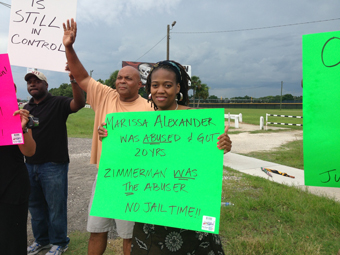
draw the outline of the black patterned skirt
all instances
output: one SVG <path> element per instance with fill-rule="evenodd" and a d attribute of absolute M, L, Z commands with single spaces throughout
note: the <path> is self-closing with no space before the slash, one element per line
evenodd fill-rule
<path fill-rule="evenodd" d="M 133 234 L 131 255 L 142 255 L 146 254 L 153 255 L 179 254 L 188 255 L 224 255 L 224 253 L 219 235 L 203 232 L 175 228 L 141 223 L 136 222 L 134 228 Z"/>

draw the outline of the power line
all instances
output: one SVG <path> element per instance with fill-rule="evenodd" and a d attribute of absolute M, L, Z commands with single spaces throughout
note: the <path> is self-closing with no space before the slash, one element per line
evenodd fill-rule
<path fill-rule="evenodd" d="M 245 31 L 258 30 L 275 28 L 292 26 L 308 24 L 324 22 L 339 20 L 340 20 L 340 18 L 333 18 L 335 19 L 322 20 L 305 22 L 288 24 L 282 25 L 271 26 L 254 28 L 241 29 L 233 30 L 219 31 L 201 32 L 172 32 L 170 33 L 187 34 L 192 34 L 211 33 L 223 33 L 238 32 Z"/>
<path fill-rule="evenodd" d="M 332 19 L 322 20 L 315 21 L 303 22 L 299 23 L 295 23 L 280 25 L 263 27 L 253 28 L 242 29 L 230 30 L 220 31 L 200 32 L 172 32 L 170 33 L 185 34 L 194 34 L 213 33 L 224 33 L 237 32 L 246 31 L 259 30 L 275 28 L 284 27 L 301 25 L 317 23 L 326 22 L 331 21 L 340 20 L 340 18 L 336 18 Z M 165 36 L 149 50 L 144 54 L 136 60 L 136 61 L 143 57 L 144 56 L 160 43 L 166 36 Z"/>
<path fill-rule="evenodd" d="M 136 61 L 143 57 L 144 56 L 149 52 L 155 47 L 168 36 L 165 36 L 158 42 L 150 49 L 140 57 L 139 58 L 134 61 Z"/>
<path fill-rule="evenodd" d="M 11 5 L 8 4 L 3 2 L 0 2 L 0 4 L 1 4 L 9 8 L 11 8 Z"/>

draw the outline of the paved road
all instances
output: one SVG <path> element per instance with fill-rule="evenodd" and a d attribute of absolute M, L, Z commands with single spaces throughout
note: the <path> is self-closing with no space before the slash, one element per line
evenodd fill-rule
<path fill-rule="evenodd" d="M 279 183 L 292 186 L 296 186 L 302 188 L 306 188 L 310 192 L 317 195 L 326 196 L 340 202 L 340 188 L 316 187 L 309 186 L 305 186 L 304 179 L 304 172 L 303 170 L 274 163 L 253 158 L 241 155 L 234 153 L 229 153 L 224 155 L 224 165 L 244 173 L 265 178 L 273 181 Z M 265 168 L 275 169 L 279 171 L 284 172 L 295 177 L 294 179 L 276 174 L 272 174 L 273 177 L 271 178 L 262 171 L 260 167 L 267 167 Z"/>

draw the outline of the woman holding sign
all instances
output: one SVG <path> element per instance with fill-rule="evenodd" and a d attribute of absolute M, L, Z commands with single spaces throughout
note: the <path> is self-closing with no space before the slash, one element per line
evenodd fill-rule
<path fill-rule="evenodd" d="M 197 255 L 202 254 L 214 254 L 219 255 L 224 253 L 219 236 L 214 234 L 170 227 L 161 226 L 157 225 L 140 223 L 135 222 L 132 243 L 132 250 L 131 254 L 193 254 Z M 188 95 L 188 82 L 190 79 L 182 65 L 173 61 L 162 61 L 155 64 L 151 70 L 146 82 L 146 90 L 149 94 L 149 100 L 153 105 L 154 109 L 158 111 L 163 110 L 187 110 L 192 109 L 187 106 L 189 102 Z M 224 150 L 224 153 L 231 151 L 231 142 L 227 133 L 228 127 L 223 135 L 219 136 L 218 148 Z M 107 136 L 107 132 L 102 126 L 106 124 L 104 122 L 98 130 L 100 139 Z"/>
<path fill-rule="evenodd" d="M 20 114 L 22 130 L 25 144 L 5 146 L 0 146 L 0 222 L 0 254 L 15 255 L 27 254 L 27 224 L 28 202 L 30 186 L 27 169 L 25 165 L 23 155 L 28 156 L 34 155 L 36 149 L 36 145 L 33 139 L 31 130 L 28 130 L 26 126 L 28 119 L 29 111 L 22 109 L 14 112 L 14 115 Z"/>

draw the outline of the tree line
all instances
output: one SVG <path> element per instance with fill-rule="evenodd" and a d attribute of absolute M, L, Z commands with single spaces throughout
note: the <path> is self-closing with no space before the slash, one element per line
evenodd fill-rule
<path fill-rule="evenodd" d="M 60 96 L 73 97 L 72 89 L 72 85 L 67 83 L 63 83 L 58 87 L 60 88 L 53 88 L 48 91 L 54 96 Z M 109 78 L 105 80 L 99 79 L 97 81 L 110 87 L 114 89 L 115 89 L 115 84 L 119 70 L 117 70 L 112 73 L 111 74 Z"/>
<path fill-rule="evenodd" d="M 234 97 L 229 99 L 231 100 L 235 99 L 242 100 L 247 100 L 249 101 L 256 100 L 256 102 L 271 103 L 275 103 L 280 102 L 281 98 L 281 95 L 272 96 L 268 96 L 256 98 L 252 97 L 245 95 L 247 96 L 241 97 Z M 302 100 L 302 96 L 294 96 L 291 94 L 284 94 L 286 95 L 282 95 L 282 102 L 303 101 Z"/>
<path fill-rule="evenodd" d="M 189 98 L 194 100 L 198 100 L 198 107 L 201 100 L 212 99 L 222 99 L 214 95 L 209 95 L 209 88 L 207 84 L 203 83 L 198 76 L 191 76 L 191 84 L 188 89 L 193 91 L 193 93 Z M 244 100 L 249 101 L 256 100 L 256 102 L 271 103 L 276 103 L 281 101 L 281 95 L 272 96 L 268 96 L 257 98 L 251 97 L 247 95 L 246 96 L 240 97 L 225 98 L 221 100 L 236 100 L 240 101 Z M 62 83 L 58 88 L 53 88 L 48 91 L 55 96 L 60 96 L 73 97 L 71 84 L 66 83 Z M 108 79 L 105 80 L 99 79 L 97 81 L 112 88 L 115 89 L 115 85 L 117 77 L 119 70 L 115 70 L 117 71 L 112 72 Z M 282 102 L 302 101 L 302 96 L 297 97 L 290 94 L 282 95 Z M 140 89 L 139 94 L 146 99 L 148 95 L 147 95 L 144 87 Z"/>
<path fill-rule="evenodd" d="M 191 86 L 188 88 L 193 90 L 193 95 L 192 97 L 200 100 L 201 99 L 207 99 L 209 96 L 209 88 L 206 84 L 202 83 L 199 77 L 197 76 L 192 76 L 191 80 Z M 55 96 L 60 96 L 73 97 L 71 84 L 66 83 L 62 83 L 59 87 L 60 88 L 53 88 L 49 90 L 50 93 Z M 115 84 L 119 70 L 117 70 L 112 73 L 111 74 L 109 78 L 105 80 L 99 79 L 97 81 L 114 89 L 116 88 Z M 147 98 L 147 94 L 144 87 L 142 87 L 139 91 L 139 93 L 142 97 Z"/>

